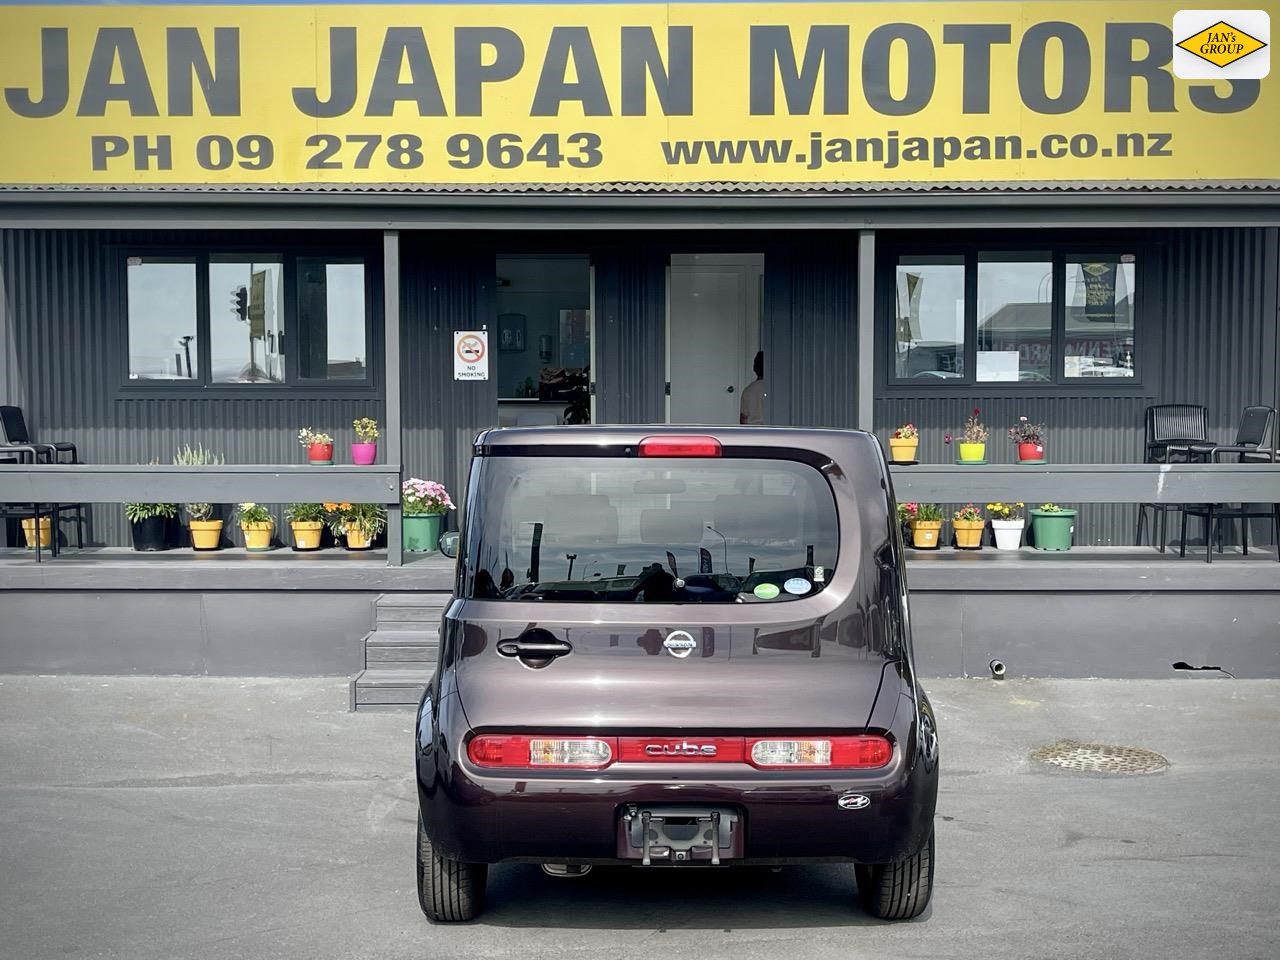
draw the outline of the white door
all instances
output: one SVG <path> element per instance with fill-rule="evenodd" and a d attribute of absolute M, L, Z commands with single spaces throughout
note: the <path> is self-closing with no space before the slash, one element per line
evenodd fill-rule
<path fill-rule="evenodd" d="M 689 254 L 672 256 L 669 278 L 667 335 L 669 396 L 668 423 L 719 425 L 739 423 L 742 390 L 755 379 L 753 364 L 760 340 L 760 282 L 763 272 L 763 254 Z"/>

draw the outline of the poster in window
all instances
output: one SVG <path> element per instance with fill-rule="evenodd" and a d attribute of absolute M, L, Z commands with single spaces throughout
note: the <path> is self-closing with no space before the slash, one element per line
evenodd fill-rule
<path fill-rule="evenodd" d="M 1092 322 L 1116 323 L 1115 311 L 1116 277 L 1115 263 L 1110 262 L 1085 262 L 1080 265 L 1084 280 L 1085 296 L 1085 320 Z"/>
<path fill-rule="evenodd" d="M 589 363 L 588 325 L 588 310 L 584 308 L 560 309 L 560 366 L 567 368 L 586 368 Z"/>

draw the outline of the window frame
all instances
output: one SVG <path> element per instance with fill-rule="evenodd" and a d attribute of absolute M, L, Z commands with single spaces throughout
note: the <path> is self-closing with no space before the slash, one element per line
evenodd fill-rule
<path fill-rule="evenodd" d="M 124 400 L 152 397 L 176 398 L 254 398 L 320 399 L 339 397 L 363 398 L 380 396 L 384 379 L 382 348 L 384 337 L 381 322 L 382 289 L 381 252 L 371 246 L 354 244 L 318 245 L 232 242 L 223 244 L 147 245 L 116 245 L 113 250 L 118 275 L 117 328 L 120 332 L 114 367 L 118 384 L 116 395 Z M 285 343 L 285 383 L 240 384 L 212 380 L 209 266 L 212 257 L 254 256 L 279 255 L 282 263 L 282 303 Z M 133 257 L 194 258 L 196 265 L 196 339 L 198 350 L 198 375 L 190 380 L 160 380 L 130 379 L 127 262 Z M 298 315 L 298 259 L 363 260 L 365 267 L 365 320 L 366 378 L 358 379 L 301 378 L 301 359 L 292 345 L 299 342 L 300 319 Z"/>
<path fill-rule="evenodd" d="M 1091 396 L 1147 393 L 1144 381 L 1154 374 L 1153 359 L 1160 351 L 1159 336 L 1149 318 L 1159 315 L 1157 271 L 1159 252 L 1151 241 L 1107 237 L 1047 243 L 1045 237 L 995 235 L 976 241 L 919 244 L 903 243 L 885 246 L 877 277 L 879 310 L 877 379 L 880 392 L 887 397 L 907 397 L 925 393 L 942 397 L 1028 393 L 1059 396 Z M 979 254 L 996 255 L 1021 251 L 1048 251 L 1052 265 L 1051 346 L 1053 353 L 1053 377 L 1048 381 L 981 381 L 976 378 L 977 340 L 977 275 Z M 1119 257 L 1124 254 L 1135 255 L 1134 292 L 1136 303 L 1134 318 L 1135 357 L 1133 377 L 1065 377 L 1066 314 L 1066 265 L 1068 258 L 1086 255 Z M 898 261 L 902 257 L 964 257 L 965 277 L 963 377 L 935 381 L 897 376 L 894 347 L 896 343 L 895 307 Z"/>

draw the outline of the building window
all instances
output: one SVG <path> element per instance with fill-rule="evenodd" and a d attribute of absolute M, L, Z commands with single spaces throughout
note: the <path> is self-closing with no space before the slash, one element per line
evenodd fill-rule
<path fill-rule="evenodd" d="M 193 258 L 150 258 L 130 257 L 126 269 L 128 341 L 128 375 L 130 380 L 191 381 L 199 376 L 199 346 L 197 340 L 197 261 Z"/>
<path fill-rule="evenodd" d="M 298 260 L 298 352 L 300 377 L 309 380 L 364 380 L 368 377 L 367 360 L 368 353 L 366 309 L 365 263 L 361 260 L 341 260 L 307 257 Z"/>
<path fill-rule="evenodd" d="M 1139 264 L 1136 254 L 1037 250 L 1029 251 L 971 251 L 967 253 L 903 254 L 895 258 L 892 381 L 901 384 L 964 385 L 998 383 L 1082 385 L 1101 377 L 1134 379 L 1136 375 L 1135 323 Z"/>
<path fill-rule="evenodd" d="M 290 386 L 371 387 L 372 311 L 365 258 L 265 252 L 233 253 L 220 251 L 179 256 L 131 255 L 126 261 L 129 382 L 164 381 L 202 388 L 214 386 L 235 389 L 253 385 L 274 389 Z"/>
<path fill-rule="evenodd" d="M 498 386 L 500 422 L 503 426 L 590 422 L 590 335 L 591 269 L 589 257 L 578 255 L 499 256 L 496 261 L 496 332 L 488 338 L 495 357 L 494 373 Z"/>

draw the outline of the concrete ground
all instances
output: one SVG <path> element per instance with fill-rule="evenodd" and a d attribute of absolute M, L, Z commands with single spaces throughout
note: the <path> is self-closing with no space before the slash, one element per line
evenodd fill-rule
<path fill-rule="evenodd" d="M 525 865 L 491 870 L 489 909 L 479 924 L 431 927 L 418 912 L 413 874 L 414 792 L 411 776 L 411 712 L 350 715 L 343 681 L 0 677 L 0 958 L 63 958 L 462 958 L 877 958 L 1271 958 L 1280 956 L 1280 735 L 1280 681 L 942 681 L 928 684 L 939 713 L 944 765 L 937 824 L 939 871 L 932 909 L 918 922 L 893 925 L 872 921 L 853 905 L 851 867 L 706 872 L 599 870 L 584 880 L 554 880 Z M 1028 759 L 1031 749 L 1061 738 L 1104 741 L 1155 749 L 1173 762 L 1162 775 L 1106 778 L 1047 771 Z"/>

